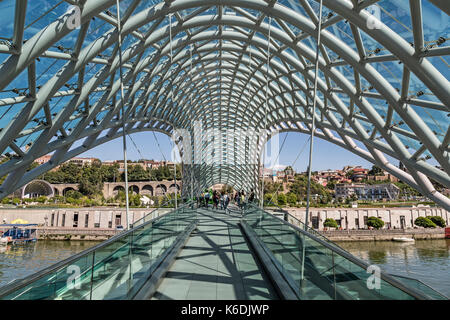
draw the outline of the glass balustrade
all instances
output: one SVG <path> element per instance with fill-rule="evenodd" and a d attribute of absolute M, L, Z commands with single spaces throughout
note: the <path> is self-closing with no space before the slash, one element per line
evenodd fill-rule
<path fill-rule="evenodd" d="M 283 220 L 255 206 L 251 205 L 244 210 L 243 220 L 256 234 L 259 241 L 263 243 L 274 263 L 296 293 L 299 299 L 339 299 L 348 300 L 397 299 L 401 300 L 420 299 L 439 299 L 443 297 L 437 293 L 433 294 L 425 294 L 430 290 L 434 290 L 427 286 L 425 293 L 424 287 L 416 284 L 412 285 L 406 281 L 398 281 L 391 276 L 382 272 L 375 266 L 371 266 L 348 253 L 322 236 L 317 236 L 317 231 L 305 230 L 304 226 L 298 219 L 295 224 L 288 223 L 294 219 Z"/>
<path fill-rule="evenodd" d="M 0 299 L 11 300 L 21 299 L 26 300 L 49 299 L 77 300 L 86 299 L 131 299 L 144 284 L 157 267 L 158 261 L 175 242 L 178 236 L 192 226 L 196 219 L 196 212 L 190 208 L 189 203 L 167 213 L 168 209 L 160 208 L 153 211 L 134 223 L 133 227 L 96 246 L 43 270 L 35 275 L 12 283 L 0 289 Z"/>

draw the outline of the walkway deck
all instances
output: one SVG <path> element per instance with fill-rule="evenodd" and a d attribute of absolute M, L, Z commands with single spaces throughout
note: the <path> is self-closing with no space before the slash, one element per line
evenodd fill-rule
<path fill-rule="evenodd" d="M 249 248 L 237 224 L 239 220 L 239 216 L 226 214 L 222 211 L 214 211 L 199 209 L 198 214 L 199 221 L 198 231 L 193 233 L 160 285 L 152 299 L 203 300 L 226 300 L 241 299 L 245 300 L 272 299 L 279 299 L 275 291 L 259 265 L 256 258 Z"/>

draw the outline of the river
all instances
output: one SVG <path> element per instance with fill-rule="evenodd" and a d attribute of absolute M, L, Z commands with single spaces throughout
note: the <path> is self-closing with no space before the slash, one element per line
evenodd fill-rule
<path fill-rule="evenodd" d="M 21 245 L 4 245 L 0 246 L 0 286 L 3 286 L 15 279 L 23 278 L 36 272 L 42 269 L 77 253 L 87 249 L 99 243 L 98 241 L 57 241 L 45 240 L 34 243 Z"/>
<path fill-rule="evenodd" d="M 402 243 L 390 241 L 356 242 L 337 242 L 341 247 L 356 256 L 372 264 L 378 265 L 384 271 L 389 273 L 407 276 L 420 280 L 440 292 L 450 297 L 450 239 L 440 240 L 418 240 L 413 243 Z"/>

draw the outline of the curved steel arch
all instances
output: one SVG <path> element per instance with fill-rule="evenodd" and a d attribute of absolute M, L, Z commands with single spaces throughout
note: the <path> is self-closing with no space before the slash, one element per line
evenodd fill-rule
<path fill-rule="evenodd" d="M 222 143 L 225 130 L 261 129 L 271 135 L 281 131 L 310 132 L 312 117 L 317 121 L 317 135 L 357 154 L 395 175 L 449 210 L 450 200 L 437 192 L 428 177 L 450 188 L 449 124 L 438 136 L 436 127 L 418 111 L 432 110 L 440 115 L 450 111 L 450 86 L 447 78 L 429 61 L 429 57 L 450 55 L 450 47 L 431 49 L 424 46 L 423 24 L 420 1 L 410 1 L 413 45 L 382 23 L 375 29 L 369 27 L 370 14 L 364 9 L 378 1 L 323 0 L 329 16 L 322 26 L 319 62 L 320 74 L 317 97 L 311 96 L 314 76 L 315 50 L 308 41 L 317 37 L 318 18 L 314 8 L 315 0 L 301 1 L 299 6 L 291 6 L 289 2 L 253 0 L 183 0 L 162 2 L 148 8 L 140 1 L 122 1 L 125 13 L 122 20 L 123 58 L 126 112 L 121 115 L 118 74 L 117 19 L 107 9 L 115 5 L 115 0 L 69 1 L 82 6 L 81 26 L 70 53 L 57 53 L 51 47 L 72 33 L 67 24 L 70 14 L 65 14 L 22 44 L 17 39 L 22 39 L 24 26 L 17 23 L 14 32 L 15 45 L 7 49 L 0 45 L 0 52 L 11 54 L 0 66 L 0 90 L 7 87 L 27 69 L 29 94 L 16 97 L 0 98 L 0 106 L 21 106 L 0 133 L 0 151 L 14 152 L 15 156 L 0 165 L 0 176 L 9 174 L 0 189 L 1 198 L 60 163 L 95 146 L 120 136 L 122 119 L 126 120 L 126 133 L 154 130 L 170 135 L 179 130 L 185 130 L 186 142 L 178 145 L 185 158 L 183 192 L 190 192 L 190 178 L 194 179 L 196 192 L 214 183 L 226 183 L 244 189 L 258 189 L 259 157 L 266 139 L 259 135 L 252 140 L 239 139 Z M 68 61 L 55 75 L 38 89 L 36 85 L 36 62 L 42 58 Z M 405 65 L 399 90 L 383 75 L 377 64 L 394 60 Z M 434 96 L 434 101 L 409 96 L 408 90 L 412 72 Z M 93 17 L 106 22 L 103 35 L 89 43 L 87 39 Z M 363 33 L 390 53 L 384 56 L 367 55 Z M 353 42 L 347 43 L 332 29 L 344 20 L 349 22 Z M 27 168 L 36 157 L 55 151 L 50 162 L 27 172 Z M 401 161 L 409 171 L 401 171 L 386 159 L 385 154 Z M 26 151 L 13 140 L 33 139 L 33 144 Z M 201 130 L 216 129 L 212 137 L 194 132 L 199 125 Z M 58 97 L 68 97 L 63 108 L 50 100 Z M 230 153 L 238 163 L 221 163 Z M 426 161 L 430 157 L 440 164 L 442 171 Z M 16 11 L 16 20 L 21 21 L 26 12 Z M 312 114 L 312 99 L 317 101 L 317 114 Z M 17 0 L 17 8 L 24 11 L 24 1 Z M 73 148 L 73 143 L 84 138 L 82 146 Z M 76 77 L 76 82 L 70 84 L 73 89 L 61 90 Z M 270 26 L 265 20 L 269 15 L 275 21 Z M 173 65 L 169 63 L 169 52 L 174 52 Z M 170 33 L 168 20 L 176 20 Z M 271 53 L 266 71 L 267 47 Z M 377 101 L 385 101 L 388 106 L 383 108 Z M 366 149 L 357 146 L 354 140 L 360 141 Z M 364 83 L 369 83 L 372 89 L 364 90 Z M 92 64 L 95 69 L 92 75 L 88 69 Z M 267 109 L 265 98 L 266 79 L 267 83 Z M 269 44 L 267 37 L 269 27 L 271 36 Z M 346 75 L 351 68 L 352 78 Z M 267 115 L 268 124 L 262 124 Z"/>

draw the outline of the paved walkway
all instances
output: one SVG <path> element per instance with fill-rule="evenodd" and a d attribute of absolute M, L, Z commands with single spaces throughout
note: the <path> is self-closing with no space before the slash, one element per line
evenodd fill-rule
<path fill-rule="evenodd" d="M 198 231 L 193 233 L 182 250 L 153 297 L 153 299 L 200 300 L 229 300 L 278 299 L 276 293 L 257 262 L 256 258 L 250 250 L 238 226 L 239 216 L 226 214 L 222 211 L 208 211 L 204 209 L 198 209 L 198 216 L 199 220 Z"/>

